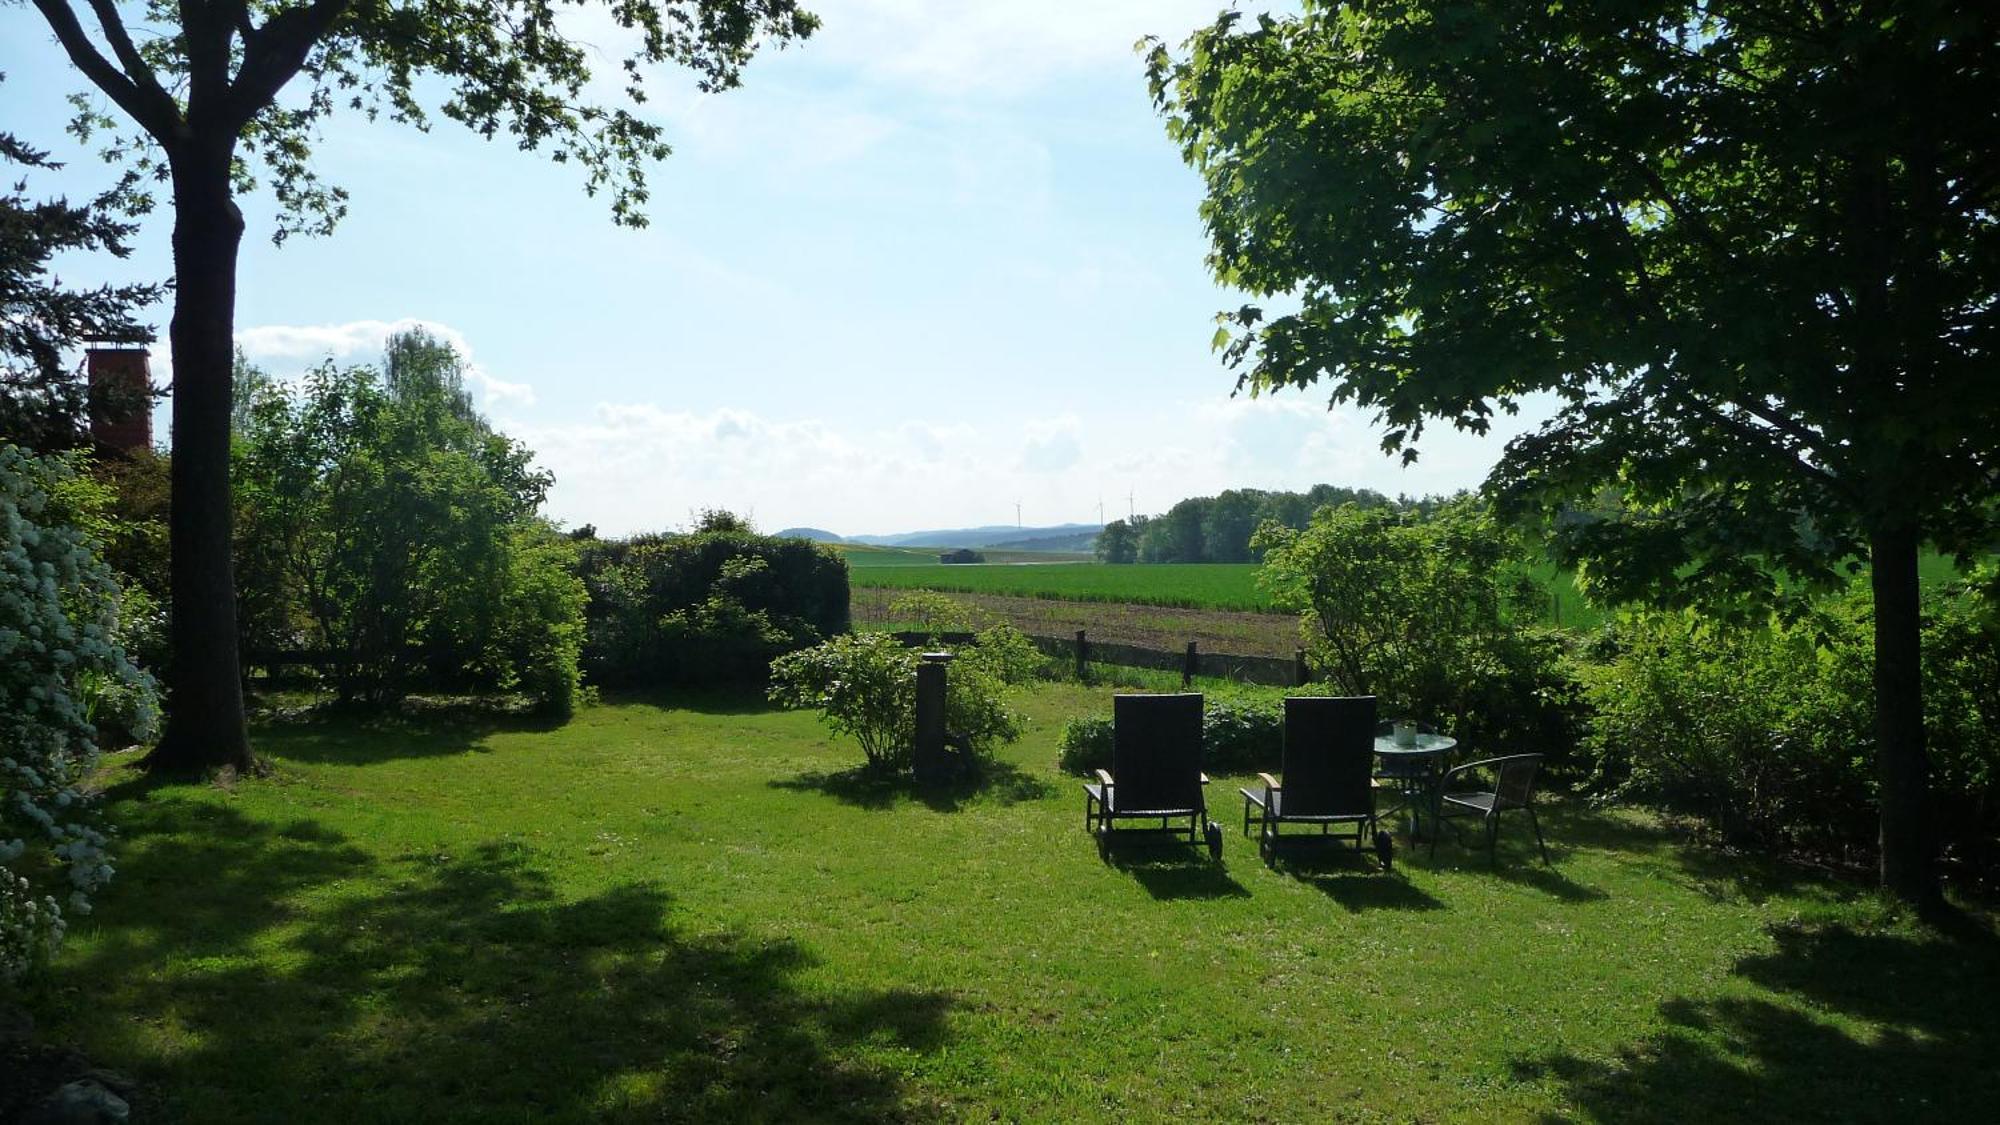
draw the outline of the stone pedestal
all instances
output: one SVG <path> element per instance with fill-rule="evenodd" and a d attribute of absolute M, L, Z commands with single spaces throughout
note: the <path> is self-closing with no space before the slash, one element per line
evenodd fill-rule
<path fill-rule="evenodd" d="M 949 662 L 954 658 L 949 652 L 928 652 L 923 654 L 916 675 L 915 732 L 912 763 L 916 781 L 925 784 L 948 780 L 955 766 L 947 746 L 945 716 L 945 700 Z"/>

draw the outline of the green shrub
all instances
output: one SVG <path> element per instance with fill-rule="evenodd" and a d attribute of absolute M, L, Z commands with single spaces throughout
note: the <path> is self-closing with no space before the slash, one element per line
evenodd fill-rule
<path fill-rule="evenodd" d="M 1260 529 L 1253 545 L 1267 554 L 1258 579 L 1281 607 L 1298 610 L 1315 670 L 1337 695 L 1378 695 L 1383 719 L 1409 718 L 1436 725 L 1482 756 L 1538 751 L 1558 767 L 1566 764 L 1578 736 L 1584 706 L 1562 633 L 1516 624 L 1538 612 L 1544 593 L 1525 578 L 1524 561 L 1488 510 L 1473 500 L 1456 500 L 1427 511 L 1349 505 L 1319 510 L 1303 530 L 1270 523 Z"/>
<path fill-rule="evenodd" d="M 1868 699 L 1841 682 L 1842 651 L 1858 642 L 1853 617 L 1823 614 L 1817 627 L 1739 628 L 1703 619 L 1690 612 L 1644 612 L 1625 615 L 1615 629 L 1616 658 L 1585 673 L 1586 693 L 1593 711 L 1585 744 L 1600 792 L 1699 816 L 1732 842 L 1823 848 L 1866 838 L 1872 822 Z"/>
<path fill-rule="evenodd" d="M 815 709 L 833 732 L 856 738 L 870 768 L 889 772 L 908 768 L 915 729 L 915 676 L 922 657 L 887 634 L 843 635 L 819 645 L 779 656 L 770 665 L 769 698 L 786 707 Z M 980 643 L 963 647 L 947 671 L 945 730 L 979 755 L 1020 736 L 1019 718 L 1005 707 L 1007 686 L 1024 681 L 1018 648 L 1027 644 L 1018 632 L 1003 626 L 982 634 Z"/>
<path fill-rule="evenodd" d="M 614 686 L 654 686 L 697 683 L 764 683 L 772 658 L 847 632 L 850 622 L 846 563 L 831 549 L 801 539 L 772 539 L 711 517 L 708 530 L 678 535 L 645 535 L 626 540 L 587 543 L 581 555 L 581 574 L 590 594 L 582 665 L 592 683 Z"/>
<path fill-rule="evenodd" d="M 110 570 L 96 554 L 97 540 L 87 529 L 97 524 L 103 489 L 78 476 L 66 462 L 40 459 L 0 441 L 0 798 L 0 984 L 11 981 L 43 965 L 61 942 L 68 915 L 89 913 L 93 894 L 114 875 L 90 783 L 112 715 L 128 736 L 147 737 L 158 716 L 153 681 L 134 665 L 119 642 L 124 598 Z"/>
<path fill-rule="evenodd" d="M 1274 697 L 1224 696 L 1205 699 L 1203 719 L 1203 762 L 1208 771 L 1237 774 L 1281 768 L 1283 744 L 1282 701 Z M 1113 757 L 1114 721 L 1107 717 L 1080 717 L 1067 722 L 1059 741 L 1059 768 L 1074 774 L 1087 775 L 1096 769 L 1111 769 Z"/>

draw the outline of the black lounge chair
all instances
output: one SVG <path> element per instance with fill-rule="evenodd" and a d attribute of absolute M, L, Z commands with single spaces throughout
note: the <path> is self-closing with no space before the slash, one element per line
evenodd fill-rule
<path fill-rule="evenodd" d="M 1188 844 L 1206 843 L 1212 858 L 1221 858 L 1222 828 L 1207 818 L 1203 788 L 1209 780 L 1201 770 L 1203 696 L 1192 694 L 1114 695 L 1113 769 L 1097 771 L 1099 781 L 1086 784 L 1086 826 L 1097 838 L 1101 856 L 1108 858 L 1113 834 L 1183 838 L 1183 830 L 1168 823 L 1185 817 L 1189 822 L 1184 834 Z M 1158 827 L 1118 829 L 1118 821 L 1158 821 Z"/>
<path fill-rule="evenodd" d="M 1441 794 L 1439 818 L 1448 825 L 1453 819 L 1478 816 L 1489 853 L 1489 863 L 1496 862 L 1500 815 L 1508 809 L 1524 809 L 1533 829 L 1544 864 L 1552 866 L 1532 803 L 1537 775 L 1543 756 L 1539 754 L 1522 754 L 1473 762 L 1450 770 L 1444 777 L 1445 791 Z M 1475 790 L 1451 792 L 1451 784 L 1469 774 L 1491 774 L 1492 784 Z M 1436 836 L 1442 832 L 1434 832 L 1431 841 L 1431 857 L 1435 858 Z"/>
<path fill-rule="evenodd" d="M 1385 869 L 1391 867 L 1393 842 L 1389 834 L 1376 832 L 1374 765 L 1375 696 L 1357 697 L 1297 697 L 1284 699 L 1283 781 L 1261 772 L 1262 788 L 1244 788 L 1244 831 L 1247 836 L 1253 823 L 1259 827 L 1259 851 L 1267 864 L 1274 862 L 1283 824 L 1318 825 L 1320 834 L 1293 839 L 1351 840 L 1357 851 L 1369 837 Z M 1352 826 L 1352 835 L 1333 833 L 1336 826 Z"/>

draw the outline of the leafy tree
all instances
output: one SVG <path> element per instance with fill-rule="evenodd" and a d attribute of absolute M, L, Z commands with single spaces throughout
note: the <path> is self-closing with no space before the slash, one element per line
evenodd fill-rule
<path fill-rule="evenodd" d="M 1140 535 L 1140 561 L 1152 563 L 1202 562 L 1203 540 L 1202 517 L 1208 498 L 1188 498 L 1178 502 L 1164 514 L 1150 520 Z"/>
<path fill-rule="evenodd" d="M 86 29 L 76 0 L 33 0 L 70 60 L 138 131 L 112 146 L 135 161 L 134 170 L 169 185 L 174 213 L 175 307 L 169 333 L 174 371 L 171 545 L 173 696 L 166 734 L 151 761 L 163 767 L 250 763 L 242 704 L 231 558 L 230 429 L 236 264 L 244 223 L 234 196 L 250 185 L 253 160 L 268 172 L 281 216 L 274 235 L 329 232 L 346 210 L 346 193 L 316 177 L 310 154 L 324 120 L 341 107 L 426 129 L 430 119 L 421 94 L 443 91 L 437 111 L 489 138 L 505 132 L 523 149 L 545 150 L 553 160 L 582 166 L 589 193 L 608 192 L 616 222 L 643 224 L 644 165 L 668 153 L 659 125 L 589 99 L 593 48 L 564 27 L 565 6 L 546 0 L 217 0 L 148 6 L 149 26 L 136 38 L 116 3 L 90 0 L 96 33 Z M 817 23 L 792 0 L 615 0 L 603 9 L 631 38 L 619 77 L 629 102 L 643 102 L 646 67 L 670 62 L 692 68 L 703 91 L 731 89 L 759 43 L 803 39 Z M 79 126 L 109 125 L 109 118 L 89 112 Z"/>
<path fill-rule="evenodd" d="M 1200 561 L 1223 563 L 1240 563 L 1252 560 L 1251 539 L 1259 523 L 1260 510 L 1263 506 L 1264 494 L 1255 490 L 1232 490 L 1224 491 L 1207 503 L 1201 515 L 1202 545 Z"/>
<path fill-rule="evenodd" d="M 386 703 L 401 697 L 418 677 L 445 685 L 527 690 L 558 710 L 567 708 L 575 688 L 583 618 L 583 585 L 569 573 L 574 548 L 535 515 L 551 482 L 522 445 L 492 431 L 459 391 L 462 362 L 449 348 L 418 332 L 390 338 L 384 373 L 324 364 L 295 393 L 272 384 L 248 410 L 248 428 L 239 441 L 240 498 L 248 541 L 263 545 L 255 572 L 277 586 L 251 605 L 277 604 L 273 629 L 296 628 L 338 657 L 337 687 L 344 698 Z"/>
<path fill-rule="evenodd" d="M 1427 519 L 1352 505 L 1321 509 L 1302 532 L 1269 523 L 1259 531 L 1255 546 L 1266 554 L 1258 579 L 1282 608 L 1304 612 L 1304 629 L 1318 666 L 1342 694 L 1382 696 L 1385 716 L 1460 726 L 1479 677 L 1507 662 L 1496 654 L 1510 644 L 1509 606 L 1529 594 L 1507 554 L 1507 540 L 1486 510 L 1468 501 Z"/>
<path fill-rule="evenodd" d="M 1528 394 L 1547 393 L 1560 405 L 1552 422 L 1511 445 L 1490 483 L 1521 504 L 1553 512 L 1615 481 L 1625 501 L 1618 517 L 1558 525 L 1556 549 L 1606 595 L 1749 609 L 1775 595 L 1774 573 L 1823 584 L 1865 553 L 1873 587 L 1875 729 L 1882 883 L 1899 896 L 1936 898 L 1921 690 L 1917 558 L 1924 542 L 1971 553 L 1991 543 L 2000 445 L 1992 344 L 2000 324 L 2000 7 L 1946 2 L 1632 0 L 1620 3 L 1483 5 L 1360 0 L 1247 23 L 1228 12 L 1175 53 L 1153 44 L 1149 80 L 1172 137 L 1208 184 L 1203 210 L 1216 277 L 1261 298 L 1284 294 L 1290 311 L 1268 318 L 1256 303 L 1223 317 L 1224 354 L 1253 392 L 1329 381 L 1333 399 L 1376 411 L 1386 448 L 1411 456 L 1428 420 L 1477 431 Z"/>
<path fill-rule="evenodd" d="M 65 350 L 88 338 L 151 339 L 151 332 L 134 319 L 138 310 L 158 299 L 162 288 L 155 285 L 102 286 L 92 289 L 67 288 L 49 274 L 50 262 L 58 253 L 84 251 L 126 256 L 133 226 L 115 219 L 118 192 L 107 193 L 82 206 L 62 200 L 32 201 L 26 196 L 27 182 L 19 179 L 0 198 L 0 438 L 30 449 L 50 451 L 81 445 L 87 436 L 86 386 L 63 363 Z M 54 170 L 61 166 L 11 134 L 0 132 L 0 160 L 30 169 Z"/>
<path fill-rule="evenodd" d="M 1125 564 L 1136 562 L 1138 555 L 1138 535 L 1131 524 L 1124 520 L 1113 520 L 1102 528 L 1093 548 L 1098 561 L 1106 563 Z"/>

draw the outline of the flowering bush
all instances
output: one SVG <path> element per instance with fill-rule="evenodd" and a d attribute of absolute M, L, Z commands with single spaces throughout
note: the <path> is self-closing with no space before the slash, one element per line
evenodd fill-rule
<path fill-rule="evenodd" d="M 149 677 L 134 665 L 118 642 L 122 591 L 93 551 L 91 486 L 61 462 L 39 460 L 0 441 L 0 979 L 15 979 L 45 960 L 62 939 L 65 913 L 88 913 L 91 895 L 113 875 L 92 799 L 82 788 L 98 758 L 96 712 L 115 712 L 124 731 L 146 738 L 158 720 L 157 693 Z"/>
<path fill-rule="evenodd" d="M 854 736 L 860 744 L 870 768 L 891 771 L 907 768 L 915 729 L 915 678 L 920 656 L 887 634 L 841 635 L 826 643 L 778 657 L 771 665 L 769 697 L 787 708 L 815 708 L 834 733 Z M 1006 688 L 1031 680 L 1041 655 L 1015 629 L 1000 625 L 979 634 L 975 643 L 961 648 L 946 677 L 945 726 L 977 754 L 1019 738 L 1021 720 L 1005 706 Z"/>

